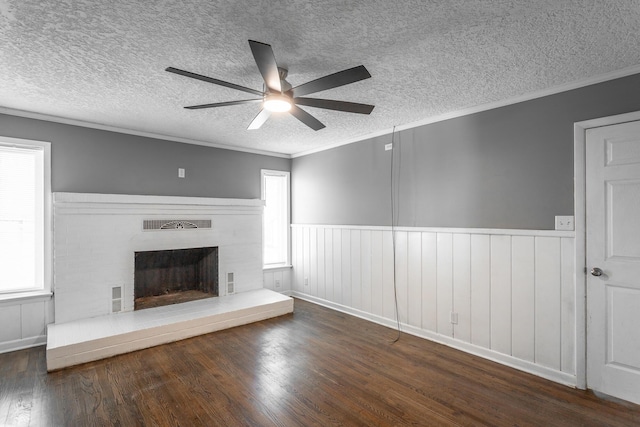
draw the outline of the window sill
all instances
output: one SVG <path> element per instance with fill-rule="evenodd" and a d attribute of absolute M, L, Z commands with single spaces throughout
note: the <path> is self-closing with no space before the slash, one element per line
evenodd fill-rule
<path fill-rule="evenodd" d="M 292 268 L 292 265 L 287 264 L 285 265 L 281 265 L 267 266 L 263 266 L 263 271 L 274 271 L 290 269 Z"/>
<path fill-rule="evenodd" d="M 53 293 L 49 291 L 32 291 L 28 292 L 18 292 L 12 293 L 0 294 L 0 306 L 16 305 L 24 303 L 42 301 L 51 299 L 53 297 Z"/>

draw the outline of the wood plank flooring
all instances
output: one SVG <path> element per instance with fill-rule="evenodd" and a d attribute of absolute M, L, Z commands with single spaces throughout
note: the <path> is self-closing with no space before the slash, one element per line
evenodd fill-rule
<path fill-rule="evenodd" d="M 640 426 L 640 406 L 601 400 L 591 393 L 573 389 L 406 334 L 394 343 L 397 331 L 296 299 L 294 314 L 210 334 L 78 366 L 46 374 L 44 346 L 0 355 L 0 425 L 23 426 L 394 426 L 414 425 L 429 426 L 485 425 L 500 426 Z"/>

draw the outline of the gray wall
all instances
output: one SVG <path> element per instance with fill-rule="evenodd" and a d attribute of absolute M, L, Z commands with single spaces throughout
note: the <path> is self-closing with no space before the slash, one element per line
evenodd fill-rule
<path fill-rule="evenodd" d="M 156 139 L 0 114 L 0 136 L 47 141 L 52 143 L 52 190 L 56 192 L 73 192 L 185 196 L 260 199 L 260 168 L 290 171 L 290 160 L 286 159 Z M 186 179 L 177 178 L 178 167 L 186 168 Z"/>
<path fill-rule="evenodd" d="M 395 136 L 394 165 L 396 212 L 396 225 L 405 226 L 531 229 L 554 229 L 554 215 L 572 215 L 574 211 L 573 170 L 573 123 L 579 121 L 640 110 L 640 74 L 627 77 L 487 111 L 398 132 Z M 307 224 L 391 225 L 391 152 L 384 152 L 384 144 L 391 142 L 392 136 L 388 135 L 293 159 L 292 167 L 292 218 L 294 223 Z"/>

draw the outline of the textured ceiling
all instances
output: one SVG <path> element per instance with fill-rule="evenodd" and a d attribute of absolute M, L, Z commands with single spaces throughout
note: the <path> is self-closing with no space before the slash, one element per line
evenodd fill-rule
<path fill-rule="evenodd" d="M 289 154 L 313 150 L 450 112 L 515 97 L 640 64 L 640 0 L 566 0 L 326 1 L 311 0 L 263 1 L 0 0 L 0 107 L 201 142 Z M 172 66 L 260 90 L 263 84 L 247 43 L 248 38 L 272 44 L 278 64 L 289 68 L 288 81 L 294 86 L 356 65 L 365 64 L 373 78 L 312 96 L 377 105 L 371 116 L 305 108 L 328 127 L 316 133 L 288 114 L 272 118 L 258 131 L 245 130 L 260 108 L 257 104 L 202 110 L 184 110 L 182 106 L 251 98 L 245 93 L 165 72 L 165 67 Z"/>

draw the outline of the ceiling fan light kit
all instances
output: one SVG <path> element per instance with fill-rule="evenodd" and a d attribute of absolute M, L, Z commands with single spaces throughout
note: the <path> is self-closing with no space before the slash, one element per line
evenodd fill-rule
<path fill-rule="evenodd" d="M 291 106 L 292 101 L 291 98 L 285 95 L 276 93 L 274 94 L 269 94 L 265 96 L 263 104 L 263 108 L 264 108 L 272 112 L 287 112 L 291 110 L 292 104 Z"/>
<path fill-rule="evenodd" d="M 293 88 L 286 80 L 287 70 L 277 66 L 274 53 L 270 45 L 249 39 L 249 44 L 256 63 L 265 83 L 265 91 L 260 91 L 168 66 L 167 71 L 187 77 L 261 96 L 261 98 L 205 104 L 183 107 L 187 109 L 201 109 L 262 102 L 262 109 L 248 126 L 249 130 L 259 129 L 270 116 L 272 112 L 288 112 L 310 128 L 317 131 L 325 127 L 320 121 L 298 106 L 299 105 L 344 112 L 363 114 L 370 114 L 374 107 L 373 105 L 333 100 L 301 97 L 309 94 L 326 90 L 357 82 L 372 77 L 363 65 L 358 66 L 316 79 Z"/>

